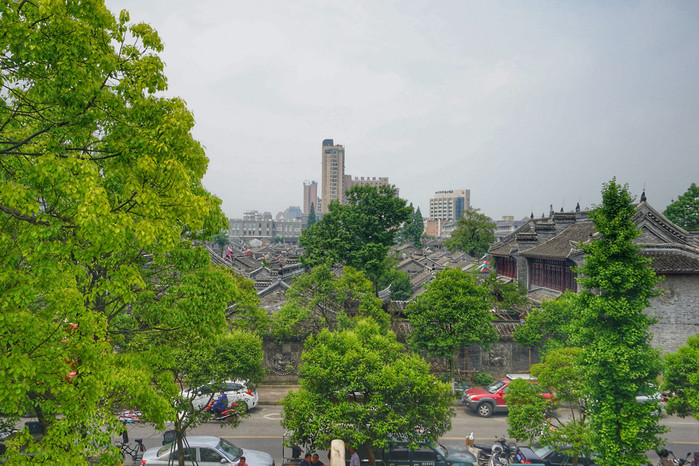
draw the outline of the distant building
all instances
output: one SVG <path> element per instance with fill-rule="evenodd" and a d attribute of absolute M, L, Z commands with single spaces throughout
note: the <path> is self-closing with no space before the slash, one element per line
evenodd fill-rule
<path fill-rule="evenodd" d="M 270 217 L 258 215 L 249 215 L 241 219 L 229 219 L 229 238 L 250 239 L 256 239 L 272 241 L 276 238 L 280 238 L 294 242 L 301 236 L 302 231 L 305 227 L 304 221 L 300 218 L 277 220 L 272 220 Z"/>
<path fill-rule="evenodd" d="M 277 221 L 282 220 L 288 220 L 299 219 L 303 218 L 303 214 L 300 206 L 290 206 L 285 210 L 277 214 L 276 219 Z"/>
<path fill-rule="evenodd" d="M 343 185 L 345 174 L 345 151 L 343 145 L 335 145 L 333 139 L 324 139 L 322 145 L 322 196 L 320 213 L 328 213 L 328 208 L 331 202 L 336 201 L 342 202 L 344 190 Z"/>
<path fill-rule="evenodd" d="M 470 190 L 463 189 L 461 190 L 449 190 L 436 192 L 434 197 L 430 199 L 429 214 L 430 219 L 446 221 L 452 221 L 457 220 L 462 216 L 464 211 L 470 207 Z"/>
<path fill-rule="evenodd" d="M 503 216 L 501 220 L 495 221 L 496 228 L 494 232 L 495 239 L 497 240 L 506 236 L 513 232 L 526 223 L 530 219 L 526 218 L 522 220 L 514 220 L 514 216 Z"/>
<path fill-rule="evenodd" d="M 318 185 L 316 181 L 310 181 L 308 180 L 304 182 L 303 189 L 303 214 L 308 215 L 311 209 L 311 205 L 313 205 L 313 209 L 316 213 L 316 214 L 320 212 L 318 200 Z"/>
<path fill-rule="evenodd" d="M 372 186 L 377 187 L 385 185 L 390 185 L 388 177 L 353 177 L 349 174 L 345 174 L 345 151 L 343 146 L 339 145 L 335 145 L 333 139 L 327 139 L 323 141 L 322 156 L 322 190 L 321 209 L 316 208 L 316 214 L 324 214 L 329 212 L 328 207 L 332 201 L 339 201 L 342 205 L 347 204 L 346 191 L 350 189 L 354 186 Z M 306 209 L 306 184 L 304 184 L 304 209 Z M 398 196 L 398 190 L 397 188 L 394 195 Z M 304 210 L 304 214 L 308 214 L 308 210 Z"/>

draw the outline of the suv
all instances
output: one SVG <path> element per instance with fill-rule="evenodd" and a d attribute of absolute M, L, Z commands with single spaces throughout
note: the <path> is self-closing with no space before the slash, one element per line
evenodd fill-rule
<path fill-rule="evenodd" d="M 417 449 L 409 449 L 406 443 L 392 441 L 382 455 L 384 466 L 474 466 L 478 464 L 475 456 L 471 453 L 465 450 L 450 453 L 442 444 L 429 442 L 419 443 Z"/>
<path fill-rule="evenodd" d="M 475 387 L 465 390 L 463 393 L 461 401 L 481 417 L 489 417 L 495 412 L 507 412 L 506 393 L 508 387 L 512 380 L 519 378 L 529 380 L 536 385 L 536 383 L 532 376 L 528 374 L 509 374 L 504 378 L 497 380 L 487 387 Z M 541 386 L 540 394 L 545 398 L 553 401 L 554 395 L 549 388 Z"/>

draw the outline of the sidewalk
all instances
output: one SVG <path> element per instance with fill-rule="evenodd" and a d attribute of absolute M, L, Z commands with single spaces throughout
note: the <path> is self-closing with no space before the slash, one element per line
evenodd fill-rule
<path fill-rule="evenodd" d="M 276 405 L 290 390 L 299 390 L 299 385 L 261 385 L 263 384 L 257 386 L 258 400 L 258 405 Z"/>

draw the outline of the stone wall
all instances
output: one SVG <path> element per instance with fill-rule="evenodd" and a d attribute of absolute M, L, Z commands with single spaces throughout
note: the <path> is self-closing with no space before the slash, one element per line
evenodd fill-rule
<path fill-rule="evenodd" d="M 462 347 L 455 359 L 455 366 L 460 373 L 464 374 L 469 371 L 487 372 L 496 377 L 500 377 L 507 373 L 528 372 L 529 366 L 529 352 L 526 348 L 522 348 L 509 338 L 503 338 L 498 342 L 492 345 L 489 351 L 482 351 L 478 345 L 473 345 L 467 349 Z M 297 341 L 280 343 L 274 340 L 270 339 L 264 341 L 263 347 L 264 353 L 264 366 L 267 374 L 264 383 L 296 383 L 298 379 L 298 372 L 301 362 L 301 354 L 303 350 L 303 342 Z M 433 373 L 440 375 L 449 371 L 448 361 L 438 358 L 429 358 Z M 405 336 L 409 328 L 406 321 L 400 320 L 394 320 L 393 328 L 396 332 L 399 340 L 405 344 Z M 532 353 L 532 364 L 540 361 L 535 349 Z"/>
<path fill-rule="evenodd" d="M 650 315 L 657 317 L 661 320 L 650 328 L 654 335 L 653 346 L 661 350 L 663 354 L 675 352 L 679 346 L 685 345 L 688 337 L 696 335 L 699 331 L 699 275 L 667 275 L 659 287 L 662 292 L 660 296 L 651 300 L 651 305 L 646 311 Z"/>

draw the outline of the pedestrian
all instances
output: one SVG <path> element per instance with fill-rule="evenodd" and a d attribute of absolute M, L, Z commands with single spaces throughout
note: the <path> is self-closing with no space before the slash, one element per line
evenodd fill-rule
<path fill-rule="evenodd" d="M 300 466 L 311 466 L 312 457 L 311 453 L 306 453 L 303 460 L 301 461 Z"/>
<path fill-rule="evenodd" d="M 314 455 L 313 453 L 312 459 L 311 466 L 324 466 L 324 463 L 323 463 L 319 460 L 319 456 L 316 452 Z"/>
<path fill-rule="evenodd" d="M 360 460 L 359 456 L 354 447 L 350 446 L 349 451 L 351 455 L 349 466 L 360 466 Z"/>
<path fill-rule="evenodd" d="M 239 461 L 238 466 L 249 466 L 246 462 L 246 458 L 243 456 L 242 456 Z"/>

